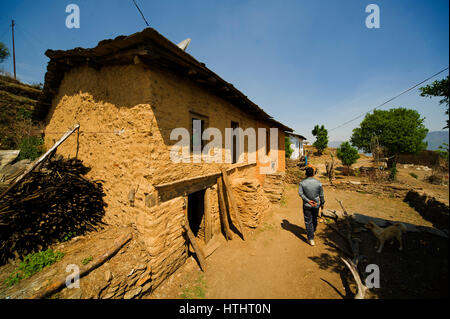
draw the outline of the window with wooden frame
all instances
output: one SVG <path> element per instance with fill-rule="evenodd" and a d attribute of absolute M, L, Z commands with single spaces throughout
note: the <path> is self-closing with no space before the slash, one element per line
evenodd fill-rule
<path fill-rule="evenodd" d="M 191 138 L 190 149 L 193 154 L 194 150 L 194 145 L 200 145 L 202 151 L 204 147 L 208 142 L 207 140 L 203 140 L 202 137 L 204 131 L 208 126 L 208 117 L 203 115 L 197 114 L 199 113 L 190 112 L 190 130 Z M 199 123 L 193 121 L 200 121 Z"/>

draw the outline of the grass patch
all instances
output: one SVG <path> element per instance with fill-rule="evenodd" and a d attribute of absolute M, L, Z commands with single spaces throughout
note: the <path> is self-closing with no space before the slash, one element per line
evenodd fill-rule
<path fill-rule="evenodd" d="M 418 175 L 412 172 L 410 173 L 409 174 L 409 175 L 416 179 L 418 179 Z"/>
<path fill-rule="evenodd" d="M 186 288 L 185 287 L 180 295 L 181 299 L 204 299 L 206 294 L 207 285 L 205 280 L 203 274 L 200 274 L 198 278 L 195 282 L 194 286 Z"/>
<path fill-rule="evenodd" d="M 69 232 L 65 234 L 62 239 L 62 242 L 65 242 L 76 236 L 76 232 Z"/>
<path fill-rule="evenodd" d="M 93 256 L 89 256 L 82 260 L 82 264 L 85 265 L 86 265 L 91 261 L 93 260 Z"/>
<path fill-rule="evenodd" d="M 282 207 L 286 207 L 287 205 L 287 199 L 284 193 L 284 191 L 280 200 L 280 204 Z"/>
<path fill-rule="evenodd" d="M 51 265 L 56 262 L 62 259 L 64 255 L 64 253 L 57 251 L 53 251 L 52 249 L 48 249 L 45 251 L 41 251 L 37 253 L 32 253 L 25 256 L 24 260 L 20 262 L 19 266 L 15 269 L 5 281 L 6 286 L 9 287 L 15 285 L 23 279 L 25 279 L 39 272 L 44 268 Z"/>

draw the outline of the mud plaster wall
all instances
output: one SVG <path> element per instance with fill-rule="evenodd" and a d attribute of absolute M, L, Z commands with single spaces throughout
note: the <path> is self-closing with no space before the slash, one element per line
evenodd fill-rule
<path fill-rule="evenodd" d="M 152 208 L 147 208 L 144 202 L 145 194 L 154 192 L 153 185 L 217 172 L 221 166 L 229 168 L 232 164 L 174 163 L 170 160 L 170 147 L 178 141 L 170 141 L 170 132 L 177 127 L 184 127 L 190 130 L 190 111 L 208 117 L 208 126 L 220 129 L 223 135 L 226 127 L 230 127 L 231 121 L 238 122 L 241 128 L 264 126 L 230 104 L 186 80 L 170 74 L 137 65 L 103 67 L 100 71 L 87 67 L 74 68 L 66 74 L 54 99 L 48 116 L 45 131 L 45 144 L 48 148 L 76 123 L 80 124 L 78 157 L 93 170 L 88 173 L 89 178 L 102 180 L 106 194 L 105 201 L 108 205 L 105 216 L 105 222 L 114 225 L 135 224 L 152 255 L 152 281 L 157 285 L 185 262 L 187 245 L 182 231 L 183 199 L 179 197 Z M 221 232 L 216 185 L 212 190 L 211 212 L 213 217 L 213 234 Z M 77 147 L 77 134 L 73 134 L 58 149 L 58 154 L 68 157 L 75 155 Z M 242 177 L 255 178 L 258 167 L 235 169 L 230 178 Z M 278 168 L 284 170 L 284 136 L 279 133 L 279 155 L 282 159 Z M 131 207 L 128 202 L 129 188 L 139 186 L 135 201 L 135 207 Z M 222 145 L 226 145 L 223 137 Z"/>
<path fill-rule="evenodd" d="M 103 179 L 108 207 L 105 218 L 108 223 L 119 224 L 132 222 L 127 214 L 130 209 L 127 198 L 130 188 L 139 185 L 135 203 L 136 207 L 144 207 L 144 194 L 153 192 L 153 185 L 216 172 L 222 166 L 231 168 L 232 164 L 204 163 L 173 163 L 170 159 L 170 147 L 178 141 L 170 141 L 170 132 L 176 127 L 184 127 L 190 130 L 190 111 L 208 117 L 208 126 L 219 128 L 223 136 L 222 146 L 226 145 L 223 131 L 235 120 L 243 128 L 264 126 L 230 104 L 189 81 L 168 73 L 146 68 L 140 65 L 106 66 L 99 71 L 86 66 L 73 69 L 65 75 L 47 118 L 47 124 L 45 130 L 45 143 L 47 148 L 75 123 L 80 123 L 79 148 L 78 157 L 93 170 L 87 175 L 93 179 Z M 75 156 L 77 136 L 74 134 L 58 148 L 58 153 L 67 156 Z M 284 139 L 279 132 L 279 169 L 284 170 Z"/>

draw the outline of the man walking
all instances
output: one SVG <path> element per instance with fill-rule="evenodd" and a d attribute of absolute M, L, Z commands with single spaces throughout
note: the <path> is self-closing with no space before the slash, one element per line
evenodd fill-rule
<path fill-rule="evenodd" d="M 325 201 L 324 196 L 323 188 L 321 182 L 313 178 L 314 174 L 314 169 L 311 167 L 307 167 L 305 171 L 306 171 L 306 179 L 305 179 L 299 183 L 299 188 L 298 192 L 303 201 L 303 208 L 304 218 L 307 234 L 308 240 L 311 246 L 315 246 L 314 238 L 314 234 L 317 227 L 317 220 L 319 211 L 319 207 L 323 210 Z"/>

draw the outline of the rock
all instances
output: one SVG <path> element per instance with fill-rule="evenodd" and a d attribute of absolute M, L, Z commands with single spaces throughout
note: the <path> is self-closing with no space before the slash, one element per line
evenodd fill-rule
<path fill-rule="evenodd" d="M 112 275 L 111 271 L 106 271 L 105 274 L 105 280 L 108 282 L 110 282 L 113 276 Z"/>
<path fill-rule="evenodd" d="M 108 293 L 101 298 L 102 299 L 111 299 L 114 295 L 116 293 Z"/>
<path fill-rule="evenodd" d="M 151 275 L 148 273 L 144 273 L 144 275 L 139 278 L 140 279 L 136 282 L 136 286 L 141 286 L 150 280 L 151 280 Z"/>
<path fill-rule="evenodd" d="M 149 291 L 152 287 L 152 282 L 149 282 L 143 286 L 142 289 L 141 293 L 144 294 Z"/>
<path fill-rule="evenodd" d="M 139 287 L 135 288 L 125 293 L 124 297 L 122 298 L 127 299 L 131 299 L 138 295 L 142 291 L 142 287 Z"/>
<path fill-rule="evenodd" d="M 120 285 L 120 284 L 121 283 L 117 284 L 116 285 L 109 288 L 108 288 L 107 292 L 110 293 L 114 293 L 119 289 Z"/>

